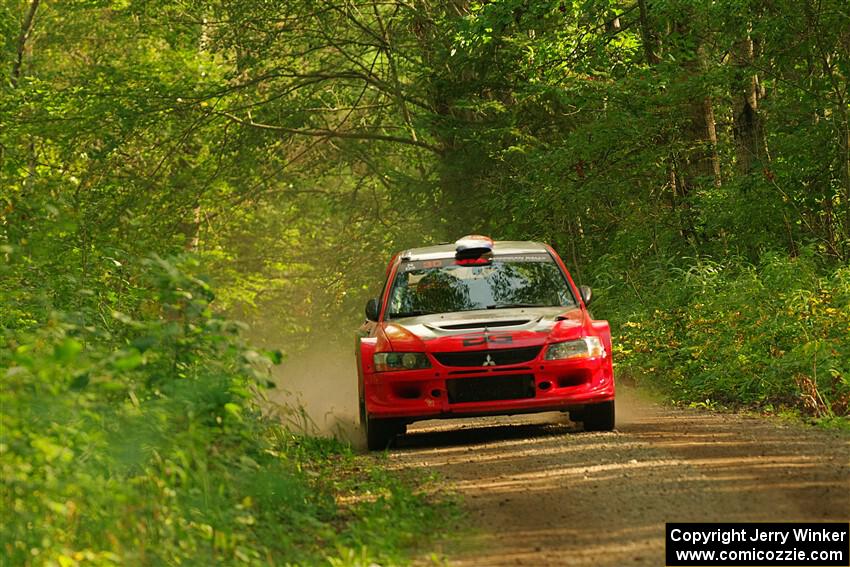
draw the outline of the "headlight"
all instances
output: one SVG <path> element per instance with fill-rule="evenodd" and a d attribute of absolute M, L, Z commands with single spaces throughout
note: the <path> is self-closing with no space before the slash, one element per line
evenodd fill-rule
<path fill-rule="evenodd" d="M 592 336 L 576 340 L 552 344 L 548 348 L 545 357 L 546 360 L 555 360 L 581 358 L 585 358 L 606 357 L 605 349 L 600 339 Z"/>
<path fill-rule="evenodd" d="M 427 357 L 424 353 L 415 353 L 409 352 L 405 353 L 395 352 L 387 353 L 375 353 L 373 357 L 375 370 L 379 372 L 395 370 L 408 370 L 430 368 L 431 365 Z"/>

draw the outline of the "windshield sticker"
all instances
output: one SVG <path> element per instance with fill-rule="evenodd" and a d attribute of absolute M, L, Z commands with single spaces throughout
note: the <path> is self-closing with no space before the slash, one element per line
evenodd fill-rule
<path fill-rule="evenodd" d="M 548 253 L 536 253 L 534 254 L 504 255 L 493 256 L 494 262 L 552 262 L 552 259 Z"/>
<path fill-rule="evenodd" d="M 443 259 L 437 259 L 410 261 L 403 261 L 399 267 L 399 271 L 403 273 L 419 270 L 437 269 L 445 267 L 452 267 L 457 265 L 454 258 L 445 258 Z M 488 263 L 528 263 L 553 262 L 548 253 L 534 253 L 532 254 L 524 254 L 494 255 L 492 259 L 488 259 Z"/>

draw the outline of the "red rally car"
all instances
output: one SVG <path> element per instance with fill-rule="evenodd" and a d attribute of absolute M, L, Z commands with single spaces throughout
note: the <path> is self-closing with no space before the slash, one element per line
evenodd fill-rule
<path fill-rule="evenodd" d="M 387 269 L 387 279 L 380 297 L 367 302 L 365 323 L 360 329 L 357 348 L 361 421 L 370 449 L 385 449 L 411 422 L 426 419 L 527 413 L 558 410 L 570 412 L 572 420 L 583 422 L 584 430 L 611 430 L 614 426 L 614 387 L 609 324 L 605 321 L 593 320 L 587 309 L 592 291 L 586 286 L 576 287 L 562 260 L 550 246 L 534 242 L 494 241 L 487 237 L 472 235 L 449 244 L 407 250 L 394 256 Z"/>

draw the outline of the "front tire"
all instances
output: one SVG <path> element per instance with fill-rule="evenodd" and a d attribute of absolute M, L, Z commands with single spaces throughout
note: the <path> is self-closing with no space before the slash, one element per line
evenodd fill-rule
<path fill-rule="evenodd" d="M 582 412 L 582 418 L 583 426 L 585 431 L 610 431 L 614 429 L 615 425 L 615 409 L 614 400 L 586 406 Z"/>
<path fill-rule="evenodd" d="M 372 419 L 365 417 L 365 424 L 367 443 L 367 448 L 372 451 L 378 451 L 386 449 L 391 445 L 397 435 L 404 433 L 405 425 L 396 420 L 388 419 Z"/>
<path fill-rule="evenodd" d="M 406 425 L 403 421 L 391 419 L 369 419 L 364 400 L 359 400 L 360 422 L 362 430 L 365 434 L 367 449 L 373 451 L 377 451 L 387 449 L 392 443 L 397 435 L 404 435 L 406 432 Z"/>

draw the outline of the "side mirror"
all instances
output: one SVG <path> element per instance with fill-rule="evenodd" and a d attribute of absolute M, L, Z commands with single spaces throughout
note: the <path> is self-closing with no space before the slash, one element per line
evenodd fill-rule
<path fill-rule="evenodd" d="M 380 309 L 378 299 L 374 298 L 368 301 L 365 308 L 365 313 L 367 320 L 372 321 L 376 321 L 379 319 Z"/>
<path fill-rule="evenodd" d="M 580 285 L 579 289 L 581 296 L 586 306 L 589 306 L 592 300 L 592 290 L 589 286 L 585 285 Z"/>

